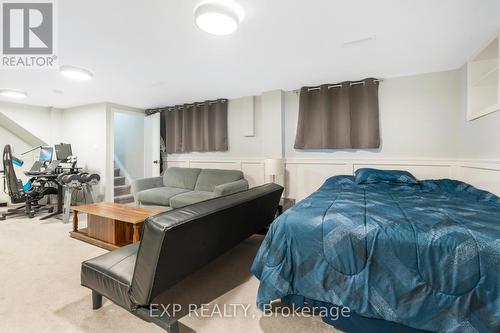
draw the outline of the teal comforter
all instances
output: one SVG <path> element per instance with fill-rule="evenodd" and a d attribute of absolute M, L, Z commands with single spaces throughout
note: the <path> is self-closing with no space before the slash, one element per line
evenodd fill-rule
<path fill-rule="evenodd" d="M 276 219 L 272 225 L 254 260 L 252 271 L 260 281 L 256 304 L 261 308 L 271 301 L 290 295 L 300 295 L 310 299 L 347 307 L 365 317 L 385 319 L 419 329 L 437 332 L 500 332 L 500 198 L 458 181 L 449 180 L 421 181 L 414 184 L 392 183 L 357 184 L 352 176 L 336 176 L 327 180 L 321 188 Z"/>

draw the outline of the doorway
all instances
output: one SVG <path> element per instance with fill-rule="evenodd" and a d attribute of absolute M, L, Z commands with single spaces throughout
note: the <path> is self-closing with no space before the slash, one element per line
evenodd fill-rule
<path fill-rule="evenodd" d="M 146 173 L 145 170 L 145 125 L 145 118 L 143 113 L 126 111 L 119 109 L 113 109 L 113 134 L 114 138 L 113 153 L 113 186 L 114 190 L 113 201 L 116 203 L 127 204 L 135 202 L 132 194 L 131 187 L 132 182 L 136 179 L 144 178 Z"/>

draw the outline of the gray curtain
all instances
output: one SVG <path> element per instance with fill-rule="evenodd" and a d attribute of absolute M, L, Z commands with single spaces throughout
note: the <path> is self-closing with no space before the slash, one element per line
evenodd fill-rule
<path fill-rule="evenodd" d="M 215 101 L 207 101 L 202 103 L 186 104 L 167 108 L 161 115 L 161 136 L 165 139 L 166 153 L 204 152 L 213 151 L 228 151 L 227 116 L 227 110 L 228 102 L 224 99 L 220 99 Z"/>
<path fill-rule="evenodd" d="M 379 127 L 378 80 L 370 78 L 362 81 L 352 82 L 348 81 L 333 85 L 327 84 L 316 87 L 304 87 L 300 89 L 299 106 L 299 116 L 295 143 L 294 148 L 301 149 L 377 148 L 380 146 Z"/>

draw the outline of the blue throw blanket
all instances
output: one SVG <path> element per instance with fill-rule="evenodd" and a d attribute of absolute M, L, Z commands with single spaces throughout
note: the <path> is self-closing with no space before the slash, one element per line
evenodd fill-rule
<path fill-rule="evenodd" d="M 260 281 L 256 304 L 262 309 L 265 304 L 288 295 L 300 295 L 310 299 L 347 307 L 364 317 L 384 319 L 419 329 L 437 332 L 500 332 L 500 198 L 461 182 L 450 180 L 422 181 L 414 183 L 392 183 L 386 182 L 357 184 L 352 176 L 336 176 L 327 180 L 321 188 L 276 219 L 272 225 L 254 260 L 252 271 Z"/>

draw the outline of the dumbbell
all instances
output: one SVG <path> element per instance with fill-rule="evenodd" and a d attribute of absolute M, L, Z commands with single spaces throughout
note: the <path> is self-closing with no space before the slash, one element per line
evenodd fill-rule
<path fill-rule="evenodd" d="M 85 172 L 80 174 L 80 178 L 82 182 L 83 183 L 87 183 L 91 185 L 96 185 L 99 183 L 100 179 L 100 175 L 96 174 L 90 174 Z"/>
<path fill-rule="evenodd" d="M 62 174 L 57 177 L 57 181 L 64 186 L 76 186 L 74 187 L 81 185 L 82 181 L 79 175 L 77 174 L 63 173 L 65 174 Z"/>

